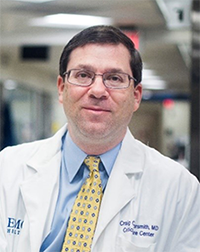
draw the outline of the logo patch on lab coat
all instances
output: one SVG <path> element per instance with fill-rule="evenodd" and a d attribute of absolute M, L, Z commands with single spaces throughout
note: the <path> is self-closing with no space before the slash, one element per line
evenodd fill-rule
<path fill-rule="evenodd" d="M 7 228 L 7 232 L 8 234 L 19 235 L 21 231 L 22 227 L 23 229 L 24 220 L 12 218 L 13 217 L 8 217 Z"/>
<path fill-rule="evenodd" d="M 123 233 L 132 233 L 133 236 L 143 237 L 147 237 L 151 238 L 155 237 L 155 236 L 159 229 L 159 226 L 152 224 L 152 225 L 144 223 L 140 224 L 136 223 L 133 219 L 133 221 L 127 220 L 121 220 L 119 223 L 120 227 L 121 226 Z"/>

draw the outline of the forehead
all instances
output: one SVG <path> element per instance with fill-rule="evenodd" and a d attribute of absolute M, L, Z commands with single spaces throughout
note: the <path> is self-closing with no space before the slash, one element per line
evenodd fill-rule
<path fill-rule="evenodd" d="M 83 65 L 83 64 L 92 66 L 94 69 L 114 67 L 118 68 L 120 67 L 124 68 L 124 72 L 125 70 L 129 70 L 130 66 L 130 60 L 131 58 L 130 53 L 126 47 L 122 44 L 87 44 L 81 47 L 78 47 L 72 51 L 70 56 L 69 59 L 68 65 L 68 69 L 78 67 L 79 65 Z"/>

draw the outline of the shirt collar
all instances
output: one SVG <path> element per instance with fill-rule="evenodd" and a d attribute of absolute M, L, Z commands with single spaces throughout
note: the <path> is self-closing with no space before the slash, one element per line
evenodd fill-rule
<path fill-rule="evenodd" d="M 72 182 L 72 181 L 78 172 L 83 162 L 87 155 L 87 154 L 80 149 L 73 141 L 71 138 L 69 133 L 67 132 L 64 138 L 63 139 L 63 143 L 62 147 L 63 151 L 63 156 L 68 175 L 69 175 L 69 181 Z M 121 146 L 121 143 L 115 147 L 107 152 L 100 155 L 101 161 L 103 164 L 103 166 L 100 166 L 100 169 L 105 169 L 109 177 L 110 174 L 115 161 Z"/>
<path fill-rule="evenodd" d="M 119 151 L 121 147 L 121 143 L 119 144 L 115 147 L 107 152 L 103 153 L 105 154 L 100 155 L 101 160 L 106 171 L 108 175 L 109 176 L 111 172 Z"/>
<path fill-rule="evenodd" d="M 63 156 L 65 164 L 69 178 L 69 180 L 71 183 L 77 173 L 82 164 L 84 159 L 86 158 L 87 154 L 82 151 L 72 140 L 69 133 L 67 131 L 66 136 L 63 140 Z"/>

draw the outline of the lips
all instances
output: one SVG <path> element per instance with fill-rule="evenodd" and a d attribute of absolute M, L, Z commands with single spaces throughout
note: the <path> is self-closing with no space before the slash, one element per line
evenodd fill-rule
<path fill-rule="evenodd" d="M 96 112 L 101 111 L 99 112 L 103 111 L 106 112 L 110 112 L 110 109 L 98 107 L 83 107 L 84 109 L 94 111 L 98 111 Z"/>
<path fill-rule="evenodd" d="M 91 106 L 87 107 L 83 107 L 83 109 L 93 112 L 98 112 L 96 113 L 101 112 L 111 112 L 111 110 L 110 109 L 98 107 L 93 106 L 89 107 Z"/>

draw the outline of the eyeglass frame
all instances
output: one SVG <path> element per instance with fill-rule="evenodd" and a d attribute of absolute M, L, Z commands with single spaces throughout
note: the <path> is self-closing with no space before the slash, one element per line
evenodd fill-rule
<path fill-rule="evenodd" d="M 129 87 L 130 85 L 130 81 L 133 80 L 134 82 L 134 87 L 135 85 L 136 87 L 135 82 L 137 82 L 137 79 L 133 77 L 126 73 L 122 72 L 105 72 L 102 74 L 97 74 L 94 72 L 90 70 L 82 69 L 71 69 L 67 71 L 62 74 L 63 79 L 63 81 L 67 74 L 67 80 L 70 84 L 83 87 L 87 87 L 91 86 L 94 82 L 96 78 L 96 76 L 100 76 L 102 77 L 102 81 L 105 87 L 109 88 L 110 89 L 125 89 Z M 105 80 L 103 77 L 105 74 L 109 74 L 107 73 L 119 74 L 117 73 L 122 74 L 124 74 L 128 76 L 129 82 L 127 86 L 125 87 L 110 87 L 106 85 Z M 79 71 L 83 70 L 87 72 L 87 71 L 93 73 L 95 77 L 91 78 L 91 83 L 87 85 L 76 84 L 71 82 L 68 80 L 70 75 L 70 72 L 73 70 L 81 70 Z"/>

